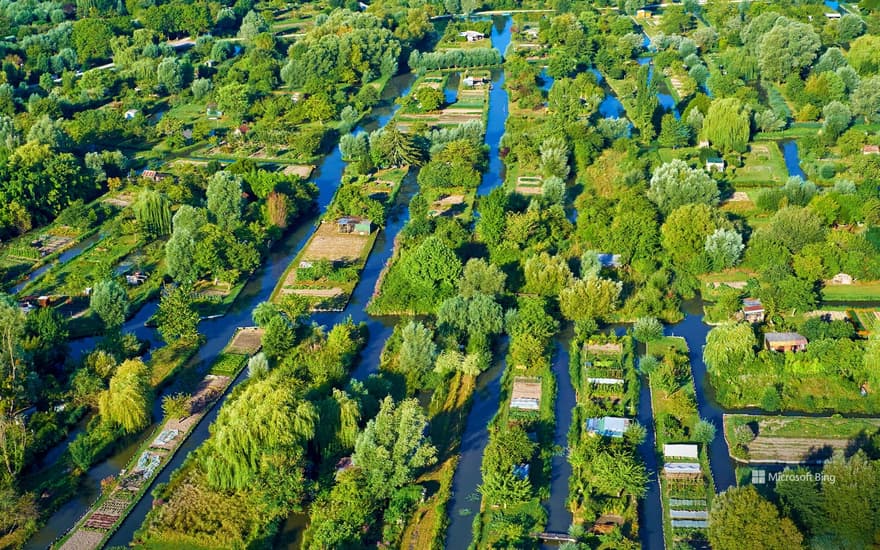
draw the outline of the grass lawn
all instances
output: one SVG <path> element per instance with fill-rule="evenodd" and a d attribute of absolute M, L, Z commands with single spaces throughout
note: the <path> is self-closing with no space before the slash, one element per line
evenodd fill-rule
<path fill-rule="evenodd" d="M 822 300 L 829 301 L 871 301 L 880 300 L 880 281 L 869 281 L 867 282 L 856 282 L 851 285 L 828 285 L 823 288 L 821 292 Z"/>
<path fill-rule="evenodd" d="M 745 157 L 743 166 L 736 169 L 733 184 L 737 186 L 744 186 L 765 185 L 769 183 L 784 183 L 788 177 L 788 172 L 781 152 L 776 141 L 764 141 L 752 143 L 749 151 Z"/>
<path fill-rule="evenodd" d="M 726 415 L 726 425 L 735 426 L 757 421 L 759 428 L 759 435 L 770 437 L 775 437 L 831 439 L 835 438 L 852 439 L 864 433 L 872 434 L 880 430 L 880 419 L 863 418 L 819 417 L 767 416 L 737 415 Z"/>
<path fill-rule="evenodd" d="M 151 370 L 151 384 L 155 387 L 160 387 L 182 366 L 195 354 L 199 347 L 198 341 L 195 343 L 178 343 L 164 346 L 154 351 L 150 360 Z"/>
<path fill-rule="evenodd" d="M 194 307 L 201 317 L 205 317 L 217 315 L 224 315 L 232 305 L 246 284 L 246 278 L 227 290 L 223 285 L 223 293 L 215 295 L 207 296 L 194 302 Z M 200 286 L 207 282 L 201 281 L 195 290 L 198 292 L 212 289 L 212 285 L 208 282 L 204 289 Z"/>
<path fill-rule="evenodd" d="M 646 352 L 651 355 L 662 356 L 669 347 L 673 348 L 684 353 L 688 353 L 688 347 L 686 341 L 683 337 L 673 336 L 666 336 L 658 340 L 649 342 L 646 347 Z"/>

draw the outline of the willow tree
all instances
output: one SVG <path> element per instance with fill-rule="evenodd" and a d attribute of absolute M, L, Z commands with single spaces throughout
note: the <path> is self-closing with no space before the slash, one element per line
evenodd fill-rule
<path fill-rule="evenodd" d="M 274 458 L 286 455 L 298 455 L 306 443 L 314 437 L 318 421 L 317 410 L 313 403 L 302 400 L 287 378 L 275 371 L 263 378 L 251 381 L 239 396 L 225 405 L 221 410 L 202 458 L 202 464 L 209 484 L 217 490 L 239 490 L 248 487 L 271 464 L 278 465 Z"/>
<path fill-rule="evenodd" d="M 145 235 L 149 237 L 156 237 L 171 234 L 172 224 L 171 203 L 165 195 L 153 189 L 145 189 L 139 194 L 137 202 L 133 206 L 135 216 Z"/>
<path fill-rule="evenodd" d="M 717 373 L 722 372 L 726 369 L 746 365 L 754 359 L 754 349 L 756 345 L 756 339 L 751 325 L 744 323 L 725 324 L 714 327 L 709 333 L 703 351 L 703 359 L 711 372 Z"/>
<path fill-rule="evenodd" d="M 150 367 L 139 359 L 130 359 L 121 364 L 110 381 L 108 390 L 103 391 L 99 396 L 98 403 L 101 416 L 104 421 L 121 426 L 128 433 L 132 433 L 147 426 L 150 422 L 152 387 L 150 383 Z"/>
<path fill-rule="evenodd" d="M 733 151 L 742 153 L 746 150 L 750 135 L 750 112 L 738 98 L 724 98 L 713 101 L 704 120 L 702 128 L 703 136 L 716 148 L 724 152 L 729 152 Z"/>
<path fill-rule="evenodd" d="M 359 430 L 361 415 L 360 405 L 357 399 L 351 397 L 346 391 L 334 388 L 331 395 L 319 403 L 319 412 L 321 429 L 316 431 L 316 440 L 323 456 L 327 456 L 341 452 L 350 452 L 354 447 Z"/>

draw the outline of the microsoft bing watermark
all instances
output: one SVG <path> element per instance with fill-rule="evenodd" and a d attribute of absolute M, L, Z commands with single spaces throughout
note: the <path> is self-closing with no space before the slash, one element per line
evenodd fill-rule
<path fill-rule="evenodd" d="M 781 482 L 807 482 L 814 483 L 818 482 L 830 484 L 835 484 L 835 476 L 822 473 L 823 472 L 793 472 L 788 470 L 780 472 L 771 472 L 761 469 L 755 469 L 751 471 L 751 483 L 754 485 L 762 485 L 768 482 L 776 483 Z"/>

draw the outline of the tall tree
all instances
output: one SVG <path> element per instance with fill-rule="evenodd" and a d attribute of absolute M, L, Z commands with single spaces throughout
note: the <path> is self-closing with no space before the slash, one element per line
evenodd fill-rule
<path fill-rule="evenodd" d="M 789 518 L 781 518 L 775 506 L 760 496 L 752 485 L 729 489 L 715 498 L 710 513 L 708 534 L 711 547 L 717 550 L 738 550 L 742 548 L 761 548 L 765 550 L 793 550 L 803 548 L 803 537 Z"/>
<path fill-rule="evenodd" d="M 622 283 L 595 277 L 584 280 L 577 280 L 562 290 L 559 296 L 560 309 L 564 317 L 571 320 L 578 320 L 601 319 L 606 318 L 616 310 L 622 288 Z"/>
<path fill-rule="evenodd" d="M 750 118 L 749 111 L 738 98 L 721 98 L 713 101 L 703 122 L 702 129 L 703 135 L 715 147 L 726 152 L 734 151 L 742 153 L 746 150 L 750 135 Z"/>
<path fill-rule="evenodd" d="M 139 359 L 130 359 L 119 365 L 109 384 L 109 388 L 100 394 L 98 402 L 101 416 L 104 421 L 119 425 L 129 434 L 147 426 L 150 421 L 152 387 L 150 383 L 150 367 Z"/>
<path fill-rule="evenodd" d="M 376 164 L 382 166 L 419 165 L 422 159 L 422 153 L 411 136 L 401 132 L 396 126 L 392 125 L 376 131 L 370 137 L 370 150 Z"/>
<path fill-rule="evenodd" d="M 166 260 L 166 269 L 169 275 L 176 281 L 182 283 L 194 283 L 200 273 L 195 261 L 196 241 L 193 233 L 186 229 L 176 229 L 165 246 Z"/>
<path fill-rule="evenodd" d="M 210 180 L 206 191 L 208 211 L 213 215 L 215 223 L 223 229 L 229 229 L 235 227 L 240 221 L 242 210 L 242 181 L 240 176 L 225 171 L 221 171 L 214 174 Z"/>
<path fill-rule="evenodd" d="M 396 489 L 413 482 L 419 470 L 436 462 L 436 449 L 429 441 L 425 434 L 427 422 L 421 406 L 416 399 L 408 399 L 396 404 L 391 397 L 387 397 L 382 401 L 378 415 L 369 422 L 355 443 L 355 451 L 352 457 L 353 462 L 364 471 L 369 491 L 379 499 L 388 499 Z"/>
<path fill-rule="evenodd" d="M 821 45 L 821 40 L 810 24 L 794 21 L 785 17 L 779 17 L 775 22 L 772 28 L 761 37 L 758 46 L 758 61 L 763 77 L 772 80 L 779 82 L 792 74 L 798 74 L 813 62 Z"/>
<path fill-rule="evenodd" d="M 137 220 L 147 237 L 158 237 L 170 234 L 172 227 L 171 202 L 161 193 L 151 189 L 145 189 L 140 192 L 137 202 L 132 206 Z"/>
<path fill-rule="evenodd" d="M 182 340 L 187 341 L 194 341 L 198 336 L 198 325 L 200 318 L 194 306 L 193 289 L 189 284 L 181 284 L 171 288 L 166 288 L 160 301 L 158 312 L 158 330 L 167 344 Z"/>
<path fill-rule="evenodd" d="M 479 294 L 483 294 L 491 296 L 496 296 L 500 294 L 504 291 L 506 276 L 498 267 L 481 258 L 471 258 L 465 265 L 463 275 L 459 283 L 459 292 L 462 297 L 469 298 Z"/>
<path fill-rule="evenodd" d="M 654 123 L 654 119 L 656 111 L 659 105 L 659 100 L 656 93 L 656 85 L 651 76 L 652 69 L 649 65 L 645 65 L 638 68 L 636 96 L 634 101 L 635 107 L 634 112 L 632 116 L 634 124 L 639 131 L 643 140 L 647 142 L 653 139 L 656 134 L 656 129 Z"/>
<path fill-rule="evenodd" d="M 718 203 L 719 197 L 719 191 L 717 185 L 704 170 L 697 168 L 690 168 L 683 160 L 675 159 L 654 169 L 647 195 L 664 214 L 668 214 L 677 208 L 686 204 L 699 203 L 714 205 Z"/>
<path fill-rule="evenodd" d="M 398 361 L 398 365 L 406 380 L 408 392 L 412 395 L 426 386 L 426 378 L 432 370 L 437 351 L 433 338 L 433 332 L 420 322 L 411 321 L 401 329 L 401 343 Z"/>
<path fill-rule="evenodd" d="M 24 383 L 27 376 L 28 368 L 22 348 L 22 340 L 25 331 L 26 319 L 24 314 L 13 299 L 7 295 L 0 293 L 0 375 L 2 375 L 0 390 L 0 413 L 7 415 L 12 414 L 17 408 L 17 402 L 24 394 Z"/>
<path fill-rule="evenodd" d="M 128 315 L 129 302 L 126 290 L 120 283 L 113 279 L 98 282 L 91 291 L 90 306 L 103 322 L 106 329 L 111 331 L 120 329 Z"/>

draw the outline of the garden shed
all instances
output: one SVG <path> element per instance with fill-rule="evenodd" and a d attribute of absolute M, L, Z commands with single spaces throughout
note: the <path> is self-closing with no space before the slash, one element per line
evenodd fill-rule
<path fill-rule="evenodd" d="M 716 157 L 711 157 L 706 160 L 706 171 L 709 172 L 715 170 L 719 172 L 724 172 L 725 168 L 725 162 L 722 158 Z"/>
<path fill-rule="evenodd" d="M 340 233 L 367 235 L 372 231 L 372 224 L 371 220 L 357 217 L 342 217 L 337 220 L 337 228 Z"/>
<path fill-rule="evenodd" d="M 485 34 L 481 32 L 472 30 L 466 30 L 459 33 L 459 37 L 463 37 L 469 42 L 473 42 L 480 41 L 485 39 Z"/>
<path fill-rule="evenodd" d="M 463 82 L 466 86 L 471 87 L 481 86 L 489 83 L 490 79 L 486 77 L 478 76 L 469 76 L 464 77 Z"/>
<path fill-rule="evenodd" d="M 759 323 L 764 321 L 765 315 L 765 311 L 761 301 L 759 299 L 749 298 L 743 299 L 741 311 L 744 321 L 751 323 Z"/>
<path fill-rule="evenodd" d="M 515 377 L 514 380 L 511 394 L 510 407 L 514 409 L 527 410 L 538 410 L 540 406 L 541 392 L 541 379 L 537 377 Z"/>
<path fill-rule="evenodd" d="M 806 349 L 808 341 L 805 337 L 797 333 L 789 332 L 780 333 L 774 332 L 765 334 L 765 347 L 770 350 L 779 352 L 802 351 Z"/>
<path fill-rule="evenodd" d="M 611 417 L 607 416 L 600 418 L 592 418 L 587 420 L 587 430 L 592 433 L 614 438 L 622 438 L 624 434 L 630 426 L 632 421 L 630 419 L 622 417 Z"/>

